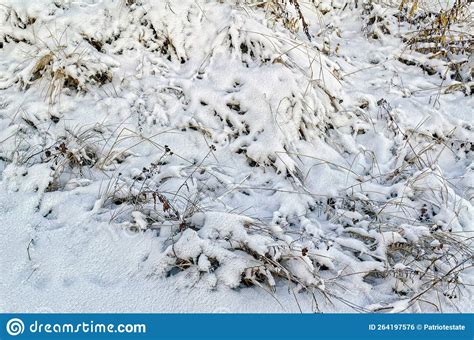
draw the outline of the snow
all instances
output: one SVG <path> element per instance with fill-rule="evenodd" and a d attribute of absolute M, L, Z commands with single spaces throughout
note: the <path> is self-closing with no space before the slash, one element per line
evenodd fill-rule
<path fill-rule="evenodd" d="M 457 275 L 449 272 L 463 260 L 472 263 L 472 244 L 467 238 L 474 230 L 474 200 L 472 55 L 460 54 L 450 58 L 460 63 L 459 77 L 441 79 L 451 71 L 445 60 L 408 50 L 402 40 L 411 25 L 397 22 L 398 5 L 387 2 L 365 2 L 360 8 L 352 1 L 301 3 L 311 42 L 298 22 L 282 16 L 280 5 L 256 6 L 256 1 L 115 1 L 111 0 L 69 1 L 3 1 L 0 12 L 0 312 L 344 312 L 361 311 L 418 312 L 457 311 L 472 312 L 473 269 Z M 423 297 L 440 307 L 409 299 L 425 289 L 429 279 L 444 274 L 464 288 L 459 289 L 447 284 Z M 282 0 L 290 14 L 298 15 L 290 3 Z"/>

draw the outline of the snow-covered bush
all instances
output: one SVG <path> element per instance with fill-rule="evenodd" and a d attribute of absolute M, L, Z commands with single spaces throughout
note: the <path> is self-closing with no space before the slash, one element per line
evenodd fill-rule
<path fill-rule="evenodd" d="M 88 37 L 86 33 L 69 28 L 69 23 L 62 24 L 55 20 L 37 20 L 36 16 L 40 14 L 32 8 L 12 7 L 7 5 L 2 6 L 3 21 L 1 38 L 5 44 L 12 42 L 17 44 L 7 44 L 11 49 L 10 53 L 16 57 L 17 64 L 13 64 L 7 71 L 6 78 L 0 84 L 0 88 L 7 88 L 14 84 L 18 84 L 23 88 L 29 87 L 35 81 L 44 80 L 48 85 L 47 97 L 50 103 L 54 103 L 64 88 L 82 91 L 87 91 L 89 85 L 103 85 L 111 80 L 113 67 L 116 66 L 111 58 L 108 58 L 97 50 L 98 46 L 94 44 L 92 39 Z M 58 7 L 50 15 L 63 8 Z"/>
<path fill-rule="evenodd" d="M 406 63 L 414 63 L 422 67 L 429 73 L 433 74 L 437 73 L 445 79 L 454 80 L 444 91 L 450 92 L 461 90 L 467 95 L 471 93 L 474 88 L 473 80 L 474 74 L 474 68 L 472 62 L 472 48 L 474 35 L 472 14 L 473 6 L 471 1 L 464 0 L 448 1 L 436 3 L 429 1 L 404 1 L 400 5 L 400 19 L 407 21 L 412 27 L 412 31 L 405 36 L 405 40 L 410 49 L 416 51 L 414 56 L 401 59 Z"/>
<path fill-rule="evenodd" d="M 392 47 L 401 43 L 399 7 L 384 2 L 330 1 L 199 1 L 95 0 L 84 2 L 43 0 L 27 5 L 24 1 L 6 0 L 0 8 L 0 161 L 6 166 L 1 176 L 9 190 L 31 193 L 36 198 L 35 211 L 59 223 L 70 224 L 61 207 L 75 201 L 79 212 L 76 223 L 110 222 L 113 227 L 139 234 L 152 233 L 161 244 L 146 255 L 139 266 L 148 277 L 174 277 L 185 286 L 203 284 L 206 288 L 259 286 L 272 294 L 282 283 L 313 296 L 317 311 L 321 302 L 337 301 L 359 310 L 403 310 L 436 295 L 435 309 L 461 297 L 464 270 L 472 265 L 472 246 L 467 235 L 473 230 L 472 184 L 473 125 L 411 102 L 417 89 L 397 84 L 394 71 L 387 93 L 365 87 L 386 77 L 362 78 L 352 85 L 350 75 L 368 76 L 369 72 L 353 67 L 367 58 L 370 67 L 385 67 L 384 54 L 393 53 L 399 61 L 409 57 Z M 360 32 L 363 39 L 358 50 L 345 51 L 344 43 Z M 380 47 L 380 54 L 362 50 L 370 44 Z"/>

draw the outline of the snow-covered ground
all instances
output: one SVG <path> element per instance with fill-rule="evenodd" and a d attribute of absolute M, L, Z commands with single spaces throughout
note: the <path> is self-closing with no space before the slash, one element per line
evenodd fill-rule
<path fill-rule="evenodd" d="M 278 1 L 112 1 L 32 1 L 4 0 L 0 6 L 0 300 L 0 312 L 351 312 L 356 311 L 473 312 L 474 166 L 473 71 L 474 61 L 470 49 L 448 57 L 459 66 L 448 68 L 446 58 L 433 58 L 409 49 L 403 41 L 414 27 L 396 17 L 398 5 L 385 2 L 308 2 Z M 459 29 L 473 35 L 472 26 L 460 24 Z"/>

